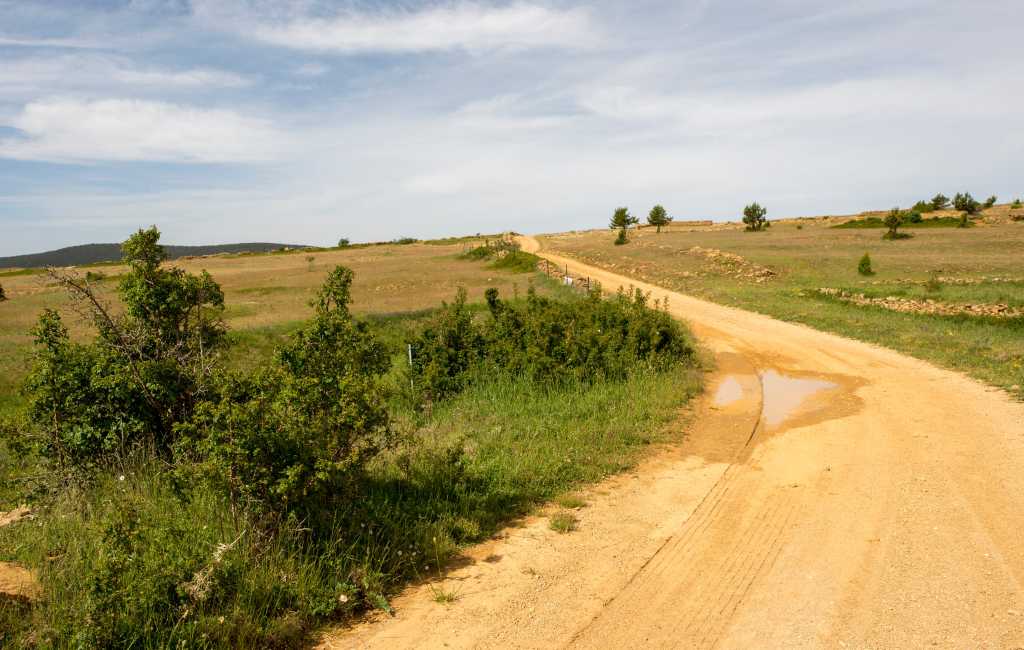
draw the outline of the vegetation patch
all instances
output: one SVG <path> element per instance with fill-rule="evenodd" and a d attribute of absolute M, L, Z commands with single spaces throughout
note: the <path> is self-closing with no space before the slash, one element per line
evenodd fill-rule
<path fill-rule="evenodd" d="M 93 324 L 92 338 L 72 337 L 57 311 L 45 311 L 37 324 L 27 412 L 0 422 L 5 499 L 33 501 L 35 521 L 0 528 L 2 556 L 38 571 L 45 596 L 28 610 L 0 607 L 2 644 L 53 647 L 306 647 L 315 626 L 372 608 L 389 610 L 388 597 L 407 581 L 441 569 L 459 546 L 484 539 L 508 520 L 570 490 L 631 465 L 649 444 L 667 438 L 677 407 L 699 391 L 700 376 L 686 331 L 641 296 L 566 296 L 572 305 L 535 295 L 504 301 L 492 290 L 485 305 L 469 305 L 461 292 L 454 304 L 429 313 L 361 320 L 350 312 L 352 272 L 341 266 L 329 271 L 305 322 L 228 335 L 223 324 L 224 294 L 211 277 L 167 266 L 154 229 L 137 233 L 123 246 L 130 267 L 117 284 L 122 310 L 112 310 L 76 274 L 55 274 Z M 414 364 L 406 363 L 409 344 L 414 346 Z"/>
<path fill-rule="evenodd" d="M 926 218 L 916 222 L 907 221 L 901 224 L 901 228 L 954 228 L 961 227 L 962 220 L 958 217 L 950 217 L 940 217 Z M 844 222 L 829 227 L 833 229 L 882 229 L 888 227 L 882 218 L 878 217 L 867 217 Z M 968 221 L 969 227 L 974 225 L 973 222 Z"/>

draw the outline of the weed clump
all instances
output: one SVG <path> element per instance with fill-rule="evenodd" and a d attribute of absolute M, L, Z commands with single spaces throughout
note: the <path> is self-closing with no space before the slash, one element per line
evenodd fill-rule
<path fill-rule="evenodd" d="M 1 283 L 0 285 L 0 302 L 3 302 L 7 300 L 9 298 L 7 298 L 3 287 Z"/>
<path fill-rule="evenodd" d="M 554 531 L 561 534 L 566 534 L 577 530 L 579 521 L 577 517 L 573 514 L 568 512 L 560 512 L 551 516 L 549 520 L 549 528 Z"/>

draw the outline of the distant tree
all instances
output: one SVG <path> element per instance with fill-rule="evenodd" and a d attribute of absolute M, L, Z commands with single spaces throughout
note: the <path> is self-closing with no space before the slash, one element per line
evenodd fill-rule
<path fill-rule="evenodd" d="M 620 207 L 616 209 L 610 222 L 610 229 L 617 229 L 620 231 L 618 237 L 617 242 L 626 243 L 626 231 L 630 226 L 638 223 L 638 219 L 630 214 L 627 207 Z"/>
<path fill-rule="evenodd" d="M 338 242 L 338 247 L 341 248 L 348 247 L 350 244 L 350 240 L 347 238 L 341 238 Z"/>
<path fill-rule="evenodd" d="M 997 200 L 997 196 L 993 195 L 985 200 L 982 207 L 986 209 L 990 208 L 994 206 Z"/>
<path fill-rule="evenodd" d="M 0 302 L 6 301 L 7 299 L 2 285 L 0 285 Z"/>
<path fill-rule="evenodd" d="M 892 240 L 910 236 L 898 233 L 898 228 L 904 223 L 904 215 L 900 208 L 894 207 L 886 216 L 883 223 L 888 229 L 882 238 Z"/>
<path fill-rule="evenodd" d="M 954 196 L 953 203 L 953 207 L 957 210 L 965 213 L 968 215 L 972 215 L 978 212 L 980 205 L 971 195 L 970 193 L 958 193 Z"/>
<path fill-rule="evenodd" d="M 1020 198 L 1014 200 L 1010 207 L 1014 209 L 1018 209 L 1022 207 L 1024 207 L 1024 202 L 1023 204 Z"/>
<path fill-rule="evenodd" d="M 761 206 L 756 202 L 745 207 L 743 213 L 744 214 L 743 221 L 747 226 L 747 231 L 759 231 L 768 226 L 768 221 L 766 217 L 767 212 L 766 208 Z"/>
<path fill-rule="evenodd" d="M 865 276 L 875 275 L 872 266 L 871 259 L 868 253 L 866 252 L 859 261 L 858 266 L 858 273 Z"/>
<path fill-rule="evenodd" d="M 940 210 L 944 209 L 949 206 L 950 201 L 948 197 L 940 193 L 931 199 L 931 204 L 934 210 Z"/>
<path fill-rule="evenodd" d="M 648 224 L 656 227 L 658 233 L 660 233 L 661 228 L 669 224 L 673 220 L 667 214 L 667 212 L 664 207 L 659 204 L 654 206 L 651 210 L 647 218 Z"/>
<path fill-rule="evenodd" d="M 923 200 L 916 202 L 910 211 L 920 214 L 931 212 L 935 210 L 932 202 Z"/>

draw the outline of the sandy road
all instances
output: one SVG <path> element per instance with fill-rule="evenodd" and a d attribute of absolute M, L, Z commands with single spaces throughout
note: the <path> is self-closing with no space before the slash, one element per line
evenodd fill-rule
<path fill-rule="evenodd" d="M 630 475 L 613 478 L 592 490 L 577 533 L 560 536 L 547 529 L 543 516 L 527 520 L 470 552 L 442 583 L 460 596 L 451 606 L 432 602 L 433 584 L 414 587 L 394 602 L 398 614 L 327 635 L 323 647 L 339 647 L 817 648 L 1024 648 L 1024 406 L 969 378 L 881 348 L 684 296 L 551 254 L 539 253 L 571 273 L 594 278 L 608 291 L 631 285 L 669 302 L 670 313 L 686 321 L 719 361 L 709 394 L 702 401 L 690 433 L 680 448 L 662 453 Z M 789 392 L 813 381 L 824 387 L 795 402 Z M 523 238 L 525 250 L 540 251 L 534 238 Z M 787 377 L 790 383 L 778 388 L 772 377 Z"/>

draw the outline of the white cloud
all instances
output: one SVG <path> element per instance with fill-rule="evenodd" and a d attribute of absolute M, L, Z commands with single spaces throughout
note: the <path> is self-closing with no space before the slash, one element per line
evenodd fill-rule
<path fill-rule="evenodd" d="M 374 12 L 347 11 L 330 18 L 304 15 L 252 20 L 247 13 L 225 16 L 222 5 L 197 4 L 197 13 L 216 23 L 267 43 L 302 50 L 348 53 L 367 52 L 403 52 L 407 53 L 459 49 L 475 51 L 505 48 L 557 47 L 587 47 L 597 42 L 596 32 L 585 9 L 577 8 L 563 10 L 523 3 L 494 7 L 465 2 L 413 10 L 394 9 Z"/>
<path fill-rule="evenodd" d="M 36 56 L 8 59 L 0 68 L 0 97 L 34 99 L 41 94 L 51 95 L 70 91 L 111 89 L 117 87 L 131 86 L 133 91 L 141 87 L 156 91 L 163 90 L 182 90 L 204 88 L 241 88 L 253 85 L 254 79 L 228 71 L 205 67 L 182 69 L 178 70 L 152 66 L 139 66 L 123 56 L 88 54 L 65 54 L 54 56 Z"/>
<path fill-rule="evenodd" d="M 0 157 L 61 162 L 114 161 L 146 160 L 189 163 L 252 162 L 272 159 L 285 143 L 267 120 L 243 116 L 231 110 L 197 108 L 161 102 L 115 99 L 84 101 L 69 99 L 49 99 L 30 103 L 12 121 L 11 125 L 22 132 L 23 137 L 0 140 Z"/>
<path fill-rule="evenodd" d="M 95 40 L 72 38 L 21 38 L 0 36 L 0 46 L 9 47 L 50 48 L 79 49 L 103 49 L 107 46 Z"/>

